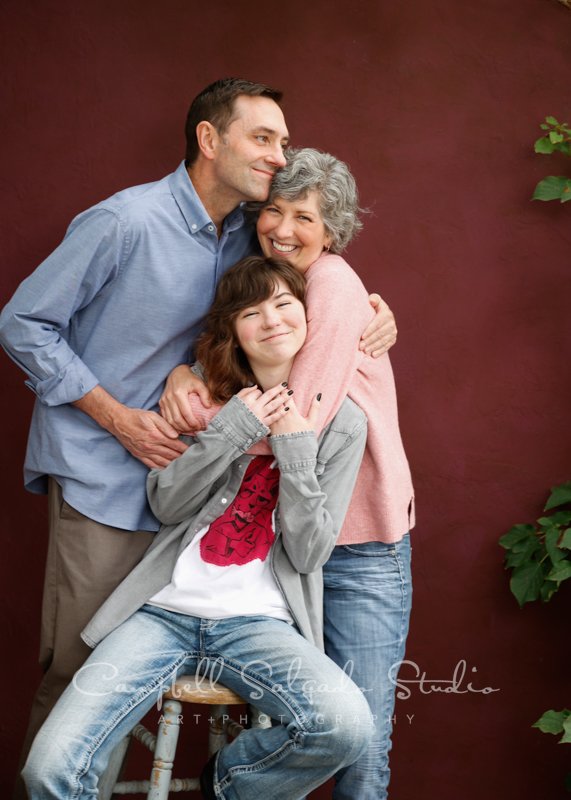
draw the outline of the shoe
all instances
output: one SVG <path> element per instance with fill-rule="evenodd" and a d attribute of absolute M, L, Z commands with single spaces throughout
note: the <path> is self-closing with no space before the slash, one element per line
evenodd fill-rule
<path fill-rule="evenodd" d="M 216 753 L 208 761 L 202 771 L 199 779 L 200 789 L 204 800 L 218 800 L 214 791 L 214 777 L 215 773 Z"/>

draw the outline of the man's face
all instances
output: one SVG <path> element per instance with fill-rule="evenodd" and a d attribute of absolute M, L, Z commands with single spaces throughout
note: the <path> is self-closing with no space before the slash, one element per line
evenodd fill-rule
<path fill-rule="evenodd" d="M 288 141 L 288 133 L 283 114 L 279 106 L 271 98 L 240 95 L 234 102 L 234 118 L 225 132 L 217 137 L 217 143 L 213 163 L 214 171 L 222 192 L 237 203 L 245 200 L 262 201 L 267 199 L 271 181 L 276 171 L 285 165 L 283 150 Z"/>

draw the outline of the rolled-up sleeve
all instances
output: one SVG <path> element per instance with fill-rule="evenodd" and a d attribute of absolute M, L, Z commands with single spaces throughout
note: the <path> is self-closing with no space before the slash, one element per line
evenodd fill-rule
<path fill-rule="evenodd" d="M 28 375 L 27 383 L 44 405 L 53 406 L 78 400 L 98 384 L 97 378 L 69 343 L 75 315 L 81 312 L 119 274 L 127 241 L 116 214 L 99 207 L 89 210 L 75 219 L 70 226 L 62 243 L 19 287 L 0 315 L 0 343 L 9 355 Z"/>

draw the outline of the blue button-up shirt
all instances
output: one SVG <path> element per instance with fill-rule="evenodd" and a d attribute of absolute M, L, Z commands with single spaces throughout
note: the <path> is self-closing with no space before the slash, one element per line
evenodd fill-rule
<path fill-rule="evenodd" d="M 28 384 L 37 396 L 30 431 L 24 470 L 25 484 L 32 492 L 45 492 L 48 474 L 62 486 L 65 501 L 85 515 L 101 523 L 128 530 L 157 530 L 159 526 L 146 501 L 145 483 L 148 470 L 109 433 L 71 403 L 99 384 L 120 402 L 130 407 L 156 410 L 166 376 L 175 365 L 191 360 L 194 341 L 201 328 L 201 320 L 212 302 L 217 282 L 226 269 L 255 248 L 255 235 L 239 207 L 226 218 L 220 239 L 190 180 L 183 163 L 176 172 L 157 182 L 126 189 L 80 214 L 72 222 L 62 243 L 21 285 L 0 316 L 0 343 L 29 377 Z"/>

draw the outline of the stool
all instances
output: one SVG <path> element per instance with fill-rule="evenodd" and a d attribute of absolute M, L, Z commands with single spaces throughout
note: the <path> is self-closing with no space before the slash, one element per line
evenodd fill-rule
<path fill-rule="evenodd" d="M 169 792 L 199 791 L 199 778 L 171 779 L 172 772 L 182 716 L 182 703 L 204 704 L 211 707 L 208 738 L 208 758 L 212 756 L 228 742 L 228 734 L 236 738 L 245 728 L 228 716 L 228 706 L 247 704 L 240 696 L 220 684 L 214 683 L 208 678 L 194 675 L 183 675 L 175 681 L 163 696 L 162 712 L 156 736 L 139 723 L 131 733 L 131 737 L 139 741 L 153 752 L 153 765 L 150 780 L 140 781 L 121 781 L 114 784 L 113 794 L 133 794 L 147 792 L 147 800 L 168 800 Z M 252 708 L 252 727 L 271 727 L 271 719 Z"/>

